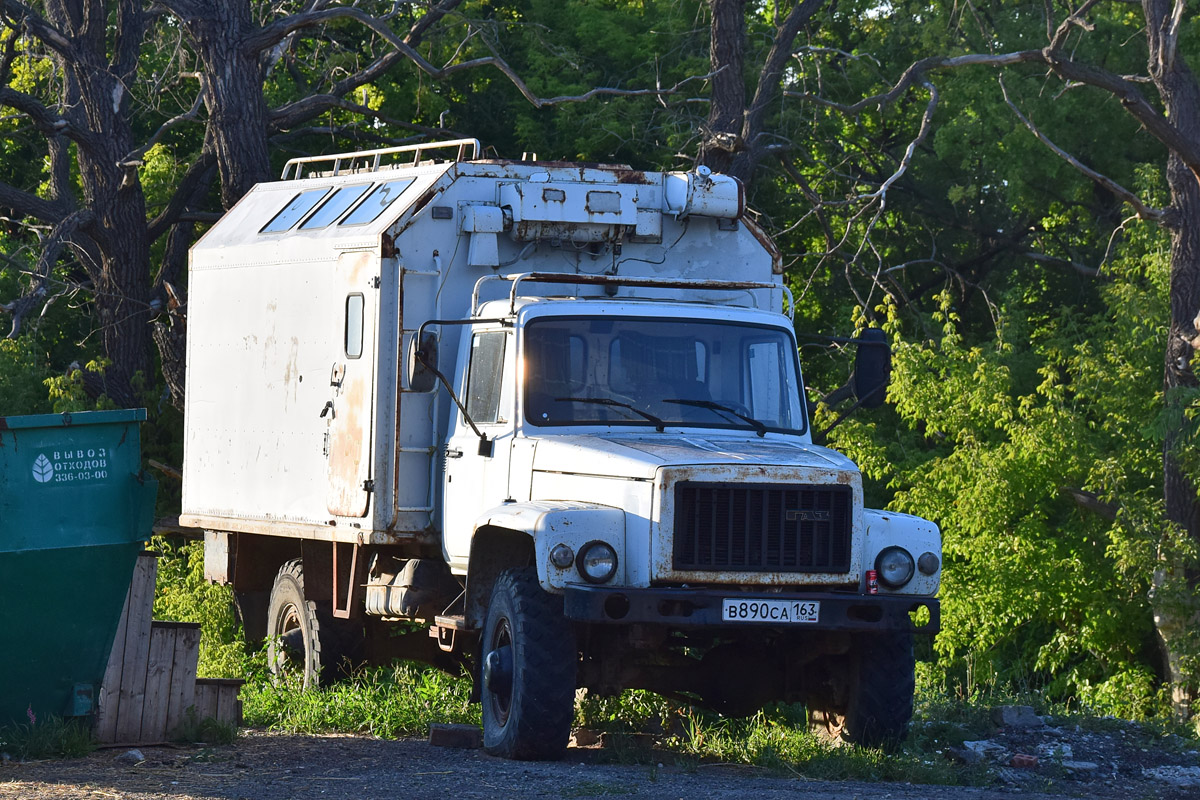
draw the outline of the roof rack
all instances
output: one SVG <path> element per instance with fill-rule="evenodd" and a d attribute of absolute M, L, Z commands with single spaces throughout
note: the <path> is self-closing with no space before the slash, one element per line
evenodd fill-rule
<path fill-rule="evenodd" d="M 412 163 L 404 166 L 419 166 L 423 151 L 441 149 L 458 148 L 453 161 L 475 160 L 482 148 L 477 138 L 469 138 L 439 142 L 398 146 L 372 150 L 290 159 L 285 165 L 281 180 L 302 179 L 305 165 L 321 163 L 332 163 L 331 174 L 336 176 L 343 173 L 368 172 L 378 172 L 381 168 L 381 161 L 384 156 L 405 153 L 413 153 Z M 366 160 L 370 160 L 370 164 L 362 164 Z M 294 167 L 294 175 L 288 176 Z"/>
<path fill-rule="evenodd" d="M 780 289 L 787 299 L 789 319 L 794 319 L 794 299 L 790 288 L 785 285 L 766 282 L 674 279 L 604 275 L 549 273 L 532 272 L 507 275 L 485 275 L 476 282 L 472 295 L 471 305 L 473 314 L 478 313 L 480 291 L 483 283 L 491 281 L 511 281 L 512 285 L 510 292 L 510 312 L 514 314 L 519 284 L 523 282 L 556 283 L 562 284 L 641 287 L 650 288 L 675 288 L 708 291 L 745 291 L 761 289 Z M 758 307 L 758 300 L 754 297 L 754 306 Z"/>

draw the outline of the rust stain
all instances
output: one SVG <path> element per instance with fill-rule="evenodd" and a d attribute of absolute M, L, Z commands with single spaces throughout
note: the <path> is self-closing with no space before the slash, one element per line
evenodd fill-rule
<path fill-rule="evenodd" d="M 327 498 L 327 507 L 330 512 L 342 516 L 362 517 L 366 514 L 367 497 L 358 480 L 362 463 L 366 457 L 364 422 L 368 415 L 364 414 L 367 389 L 366 382 L 360 375 L 348 379 L 344 382 L 342 395 L 335 401 L 335 420 L 330 429 L 329 474 L 329 484 Z"/>
<path fill-rule="evenodd" d="M 652 183 L 646 177 L 645 172 L 637 170 L 625 170 L 621 169 L 616 171 L 617 182 L 623 184 L 640 184 L 649 185 Z"/>
<path fill-rule="evenodd" d="M 782 258 L 781 251 L 765 230 L 761 227 L 748 216 L 743 215 L 741 221 L 747 229 L 769 254 L 772 260 L 772 274 L 783 274 Z"/>

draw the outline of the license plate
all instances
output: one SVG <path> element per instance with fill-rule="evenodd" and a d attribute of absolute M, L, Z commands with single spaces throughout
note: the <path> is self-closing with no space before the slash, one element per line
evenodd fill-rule
<path fill-rule="evenodd" d="M 743 622 L 780 624 L 815 623 L 819 621 L 820 601 L 809 601 L 765 599 L 724 598 L 722 602 L 722 620 L 728 622 Z"/>

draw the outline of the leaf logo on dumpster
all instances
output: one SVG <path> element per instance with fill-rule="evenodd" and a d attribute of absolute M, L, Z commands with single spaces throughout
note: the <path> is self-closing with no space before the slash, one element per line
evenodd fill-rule
<path fill-rule="evenodd" d="M 39 454 L 33 465 L 33 478 L 40 483 L 46 483 L 52 480 L 54 473 L 54 466 L 44 454 Z"/>

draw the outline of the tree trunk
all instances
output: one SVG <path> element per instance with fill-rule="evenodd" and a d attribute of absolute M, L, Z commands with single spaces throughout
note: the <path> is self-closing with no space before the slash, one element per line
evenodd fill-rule
<path fill-rule="evenodd" d="M 741 137 L 746 106 L 746 94 L 744 70 L 745 38 L 745 0 L 710 0 L 711 13 L 710 56 L 712 70 L 721 70 L 713 76 L 710 111 L 700 148 L 699 163 L 719 172 L 727 172 L 735 154 L 743 146 Z"/>
<path fill-rule="evenodd" d="M 94 132 L 77 142 L 76 153 L 84 206 L 92 211 L 95 219 L 86 231 L 99 250 L 99 260 L 80 259 L 93 285 L 93 301 L 106 357 L 111 361 L 103 376 L 103 389 L 112 401 L 124 408 L 141 404 L 133 382 L 139 373 L 148 385 L 152 382 L 150 353 L 149 300 L 150 255 L 146 229 L 146 210 L 143 192 L 135 168 L 119 166 L 136 146 L 128 119 L 130 96 L 125 88 L 133 77 L 122 69 L 120 53 L 108 58 L 105 26 L 109 10 L 101 0 L 49 0 L 46 5 L 48 19 L 70 35 L 80 50 L 72 58 L 57 57 L 64 81 L 64 115 L 79 129 Z M 120 35 L 140 43 L 142 36 L 142 17 L 132 4 L 119 4 Z"/>
<path fill-rule="evenodd" d="M 1167 224 L 1171 234 L 1169 303 L 1170 315 L 1164 374 L 1164 393 L 1169 422 L 1164 441 L 1163 473 L 1166 521 L 1194 542 L 1200 542 L 1200 501 L 1195 483 L 1181 469 L 1176 452 L 1183 435 L 1174 425 L 1185 424 L 1177 389 L 1198 387 L 1193 360 L 1199 343 L 1196 318 L 1200 315 L 1200 185 L 1196 174 L 1175 154 L 1169 158 L 1167 173 L 1172 202 Z M 1156 628 L 1170 669 L 1174 708 L 1181 717 L 1188 716 L 1196 694 L 1196 675 L 1183 667 L 1187 657 L 1196 655 L 1194 639 L 1200 608 L 1195 595 L 1196 575 L 1184 566 L 1167 533 L 1160 555 L 1160 569 L 1155 573 L 1154 611 Z M 1176 129 L 1194 141 L 1200 138 L 1200 86 L 1184 60 L 1177 56 L 1170 23 L 1172 6 L 1170 0 L 1145 0 L 1150 74 L 1164 102 L 1166 115 Z"/>
<path fill-rule="evenodd" d="M 245 44 L 249 35 L 256 29 L 247 0 L 220 0 L 196 3 L 191 0 L 168 0 L 165 4 L 184 21 L 204 68 L 201 80 L 206 107 L 209 113 L 208 136 L 219 167 L 222 204 L 228 209 L 257 183 L 271 179 L 267 136 L 268 110 L 262 87 L 262 73 L 258 52 L 248 49 Z"/>

